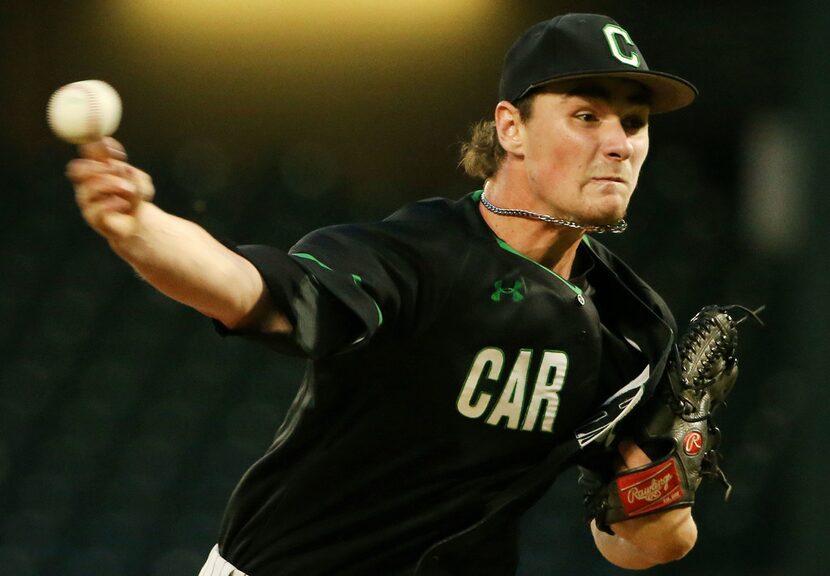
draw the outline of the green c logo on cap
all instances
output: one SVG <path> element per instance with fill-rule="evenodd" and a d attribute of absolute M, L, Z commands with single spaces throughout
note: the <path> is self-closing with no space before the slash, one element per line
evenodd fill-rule
<path fill-rule="evenodd" d="M 623 53 L 621 46 L 622 42 L 616 37 L 621 37 L 624 45 L 636 48 L 627 31 L 615 24 L 606 24 L 603 28 L 603 32 L 607 40 L 613 56 L 623 63 L 636 67 L 640 67 L 640 58 L 636 51 L 631 50 L 627 50 L 628 54 Z"/>

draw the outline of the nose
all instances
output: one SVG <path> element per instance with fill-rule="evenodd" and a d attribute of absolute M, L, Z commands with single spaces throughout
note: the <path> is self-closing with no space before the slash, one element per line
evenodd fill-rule
<path fill-rule="evenodd" d="M 620 118 L 615 117 L 604 123 L 603 140 L 603 151 L 605 156 L 614 160 L 621 161 L 629 159 L 633 152 L 633 145 L 627 132 Z"/>

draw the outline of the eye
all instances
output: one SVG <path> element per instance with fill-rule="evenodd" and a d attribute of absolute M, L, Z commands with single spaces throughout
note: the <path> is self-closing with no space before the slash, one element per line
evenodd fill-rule
<path fill-rule="evenodd" d="M 630 115 L 632 116 L 627 116 L 622 119 L 622 125 L 627 132 L 631 133 L 635 133 L 639 131 L 647 125 L 648 123 L 647 117 L 639 115 Z"/>
<path fill-rule="evenodd" d="M 589 123 L 597 122 L 600 120 L 596 114 L 589 112 L 580 112 L 575 115 L 575 117 L 582 121 Z"/>

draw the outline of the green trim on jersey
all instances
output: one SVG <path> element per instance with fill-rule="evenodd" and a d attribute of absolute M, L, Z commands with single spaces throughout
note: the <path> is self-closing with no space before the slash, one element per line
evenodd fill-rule
<path fill-rule="evenodd" d="M 533 263 L 558 279 L 563 283 L 578 296 L 582 296 L 583 292 L 579 287 L 571 283 L 551 269 L 544 266 L 537 261 L 523 254 L 511 246 L 506 242 L 494 234 L 492 234 L 501 248 L 507 251 L 523 258 L 528 261 Z M 484 190 L 478 190 L 471 195 L 474 201 L 479 202 L 482 194 Z"/>
<path fill-rule="evenodd" d="M 332 271 L 334 270 L 311 254 L 307 253 L 293 253 L 292 256 L 312 261 L 328 271 Z M 376 309 L 378 316 L 378 328 L 383 324 L 383 315 L 381 309 L 376 300 L 369 295 Z M 356 285 L 360 286 L 362 279 L 358 274 L 351 274 L 351 276 Z"/>
<path fill-rule="evenodd" d="M 574 285 L 551 269 L 544 266 L 538 262 L 520 252 L 496 236 L 496 241 L 501 248 L 507 251 L 517 255 L 535 264 L 561 281 L 577 295 L 582 295 L 583 291 L 578 286 Z"/>
<path fill-rule="evenodd" d="M 383 315 L 381 310 L 377 302 L 372 297 L 372 301 L 375 306 L 378 316 L 378 326 L 381 326 L 383 323 Z M 363 280 L 359 275 L 355 274 L 351 274 L 353 280 L 357 286 L 361 284 Z"/>
<path fill-rule="evenodd" d="M 322 262 L 312 255 L 307 253 L 295 253 L 289 255 L 305 259 L 310 260 L 316 263 L 322 267 L 327 270 L 332 271 L 332 268 Z"/>

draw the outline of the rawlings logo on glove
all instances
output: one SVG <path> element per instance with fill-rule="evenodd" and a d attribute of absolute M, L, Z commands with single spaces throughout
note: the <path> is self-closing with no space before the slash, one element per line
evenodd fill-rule
<path fill-rule="evenodd" d="M 580 484 L 585 491 L 585 503 L 589 519 L 595 519 L 599 528 L 611 534 L 610 524 L 635 517 L 692 504 L 698 487 L 703 478 L 717 478 L 726 486 L 726 499 L 732 490 L 719 464 L 720 433 L 711 418 L 713 412 L 725 399 L 734 385 L 738 372 L 735 354 L 737 343 L 737 325 L 750 316 L 761 322 L 757 315 L 762 309 L 751 311 L 740 306 L 706 306 L 692 319 L 688 330 L 678 345 L 678 359 L 667 367 L 668 386 L 657 392 L 642 409 L 631 427 L 635 442 L 647 452 L 653 461 L 647 465 L 624 471 L 611 477 L 608 471 L 595 470 L 589 465 L 580 467 Z M 728 314 L 733 309 L 743 310 L 747 314 L 737 322 Z"/>
<path fill-rule="evenodd" d="M 671 460 L 655 467 L 651 466 L 639 472 L 626 474 L 616 479 L 617 489 L 621 497 L 622 506 L 627 516 L 632 517 L 645 514 L 654 510 L 666 507 L 683 497 L 684 491 L 675 462 Z"/>

